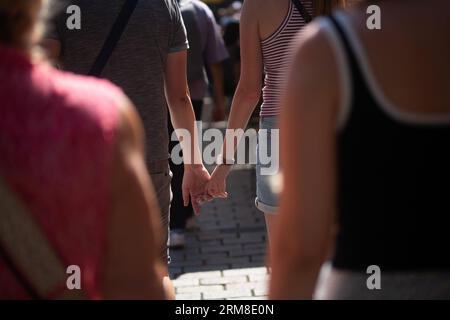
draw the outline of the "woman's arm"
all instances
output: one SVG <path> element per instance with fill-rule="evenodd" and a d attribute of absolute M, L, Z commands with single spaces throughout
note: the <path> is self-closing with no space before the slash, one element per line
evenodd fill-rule
<path fill-rule="evenodd" d="M 272 253 L 272 279 L 270 289 L 270 299 L 311 299 L 313 294 L 320 269 L 327 256 L 329 249 L 336 204 L 336 173 L 335 148 L 339 85 L 337 78 L 336 65 L 325 34 L 319 29 L 317 23 L 309 26 L 299 46 L 289 80 L 281 120 L 281 165 L 283 173 L 284 187 L 281 198 L 278 227 Z"/>
<path fill-rule="evenodd" d="M 240 32 L 241 54 L 241 73 L 240 78 L 233 100 L 228 125 L 228 129 L 245 129 L 252 114 L 259 100 L 261 95 L 263 68 L 263 61 L 259 35 L 258 18 L 259 5 L 258 0 L 248 0 L 244 2 L 242 10 Z M 226 135 L 223 146 L 222 154 L 225 159 L 230 159 L 234 158 L 234 153 L 239 142 L 230 135 Z M 208 187 L 210 196 L 223 196 L 225 191 L 223 183 L 219 187 L 213 180 Z M 230 170 L 230 166 L 218 166 L 214 172 L 219 181 L 224 181 Z M 232 154 L 227 154 L 227 143 L 235 147 L 228 151 Z"/>
<path fill-rule="evenodd" d="M 263 62 L 260 40 L 258 22 L 258 0 L 249 0 L 244 3 L 242 10 L 240 30 L 241 56 L 241 71 L 240 78 L 233 100 L 230 117 L 228 125 L 228 129 L 245 129 L 248 123 L 250 117 L 260 99 L 262 86 Z"/>
<path fill-rule="evenodd" d="M 112 172 L 112 199 L 108 233 L 104 275 L 104 298 L 109 299 L 163 299 L 167 297 L 163 288 L 163 278 L 167 273 L 167 268 L 163 264 L 159 255 L 163 249 L 160 237 L 160 216 L 157 201 L 144 160 L 144 134 L 139 118 L 130 102 L 124 100 L 123 106 L 121 110 L 121 119 L 116 141 Z"/>

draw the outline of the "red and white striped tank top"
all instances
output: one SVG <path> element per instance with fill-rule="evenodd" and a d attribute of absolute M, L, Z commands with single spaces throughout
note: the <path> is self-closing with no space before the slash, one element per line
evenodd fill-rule
<path fill-rule="evenodd" d="M 297 34 L 307 23 L 292 1 L 290 1 L 288 13 L 279 27 L 271 36 L 261 42 L 265 76 L 265 82 L 263 90 L 263 103 L 261 107 L 261 111 L 260 116 L 277 116 L 280 112 L 280 99 L 285 78 L 288 72 L 291 55 L 291 43 Z M 302 4 L 309 13 L 313 16 L 313 5 L 311 0 L 302 0 Z"/>

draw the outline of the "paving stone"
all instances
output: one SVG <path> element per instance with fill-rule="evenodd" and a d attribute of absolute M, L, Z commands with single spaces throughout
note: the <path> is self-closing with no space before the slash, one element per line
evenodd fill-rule
<path fill-rule="evenodd" d="M 267 249 L 267 248 L 266 244 L 262 243 L 260 244 L 248 244 L 244 245 L 244 249 L 247 250 L 262 250 L 266 251 Z"/>
<path fill-rule="evenodd" d="M 169 274 L 171 279 L 176 279 L 182 272 L 182 268 L 178 268 L 170 267 L 169 270 Z"/>
<path fill-rule="evenodd" d="M 200 252 L 200 247 L 187 247 L 183 249 L 173 250 L 172 248 L 171 252 L 182 252 L 185 256 L 189 254 L 201 253 Z"/>
<path fill-rule="evenodd" d="M 253 262 L 264 263 L 262 264 L 266 263 L 267 260 L 266 255 L 252 255 L 250 258 L 251 262 Z"/>
<path fill-rule="evenodd" d="M 267 300 L 267 297 L 265 296 L 253 296 L 251 297 L 246 297 L 230 298 L 225 299 L 228 300 L 260 300 L 258 301 L 263 300 Z"/>
<path fill-rule="evenodd" d="M 198 278 L 184 278 L 182 279 L 178 279 L 172 280 L 173 285 L 177 288 L 182 287 L 192 286 L 196 286 L 200 285 L 200 279 Z"/>
<path fill-rule="evenodd" d="M 215 278 L 223 276 L 221 271 L 206 271 L 204 272 L 198 272 L 186 273 L 180 276 L 179 279 L 196 278 L 200 279 L 201 278 Z"/>
<path fill-rule="evenodd" d="M 248 281 L 248 278 L 245 276 L 228 276 L 230 277 L 226 277 L 210 278 L 200 279 L 200 284 L 203 285 L 222 285 L 229 284 L 244 283 Z"/>
<path fill-rule="evenodd" d="M 226 252 L 219 252 L 217 253 L 205 253 L 188 255 L 186 258 L 186 260 L 201 260 L 199 261 L 205 260 L 209 260 L 213 261 L 213 259 L 223 258 L 228 257 L 228 253 Z"/>
<path fill-rule="evenodd" d="M 254 295 L 258 297 L 259 296 L 267 296 L 268 292 L 268 288 L 267 286 L 265 287 L 260 287 L 253 289 L 253 291 Z"/>
<path fill-rule="evenodd" d="M 239 291 L 244 291 L 248 290 L 252 291 L 253 295 L 256 296 L 263 296 L 267 295 L 268 289 L 268 283 L 264 282 L 245 282 L 247 283 L 227 284 L 225 290 L 234 292 Z"/>
<path fill-rule="evenodd" d="M 173 261 L 173 265 L 180 268 L 187 267 L 198 267 L 203 266 L 203 262 L 202 260 L 192 259 L 191 260 L 177 261 Z"/>
<path fill-rule="evenodd" d="M 183 260 L 185 257 L 185 255 L 183 251 L 180 251 L 170 250 L 170 256 L 173 262 L 173 260 Z"/>
<path fill-rule="evenodd" d="M 269 281 L 269 277 L 270 278 L 268 274 L 250 274 L 248 277 L 250 282 L 265 282 Z"/>
<path fill-rule="evenodd" d="M 245 297 L 247 296 L 251 298 L 252 294 L 251 290 L 244 289 L 246 290 L 227 291 L 229 290 L 215 291 L 207 292 L 203 294 L 204 299 L 208 300 L 211 299 L 224 299 L 238 297 Z"/>
<path fill-rule="evenodd" d="M 230 269 L 234 270 L 235 269 L 242 269 L 257 268 L 261 267 L 262 264 L 261 263 L 251 262 L 245 262 L 247 263 L 242 263 L 232 264 Z"/>
<path fill-rule="evenodd" d="M 201 226 L 201 229 L 204 230 L 210 231 L 214 230 L 215 231 L 219 231 L 223 229 L 223 227 L 219 225 L 207 225 L 205 226 Z"/>
<path fill-rule="evenodd" d="M 237 237 L 237 233 L 231 234 L 227 233 L 215 232 L 214 233 L 204 234 L 200 234 L 198 237 L 200 241 L 216 240 L 218 239 L 220 240 L 230 238 L 235 238 Z"/>
<path fill-rule="evenodd" d="M 246 249 L 240 248 L 236 250 L 231 250 L 229 251 L 229 255 L 232 257 L 236 257 L 254 255 L 265 255 L 267 250 L 265 248 L 263 249 L 256 248 L 252 249 Z"/>
<path fill-rule="evenodd" d="M 185 293 L 181 294 L 177 294 L 176 296 L 176 300 L 201 300 L 201 293 Z"/>
<path fill-rule="evenodd" d="M 250 258 L 249 256 L 243 257 L 226 257 L 210 259 L 205 259 L 206 262 L 207 260 L 207 264 L 217 263 L 218 264 L 241 264 L 245 263 L 250 262 Z"/>
<path fill-rule="evenodd" d="M 220 223 L 220 228 L 225 229 L 235 229 L 239 227 L 240 222 L 236 221 L 232 222 L 228 222 L 224 221 Z"/>
<path fill-rule="evenodd" d="M 197 267 L 187 267 L 183 268 L 184 272 L 189 273 L 194 272 L 198 272 L 219 270 L 226 270 L 230 268 L 230 265 L 220 264 L 222 265 L 205 265 Z"/>
<path fill-rule="evenodd" d="M 227 252 L 239 250 L 241 249 L 241 246 L 239 245 L 218 245 L 214 246 L 210 246 L 202 247 L 202 250 L 200 250 L 204 253 L 210 253 Z"/>
<path fill-rule="evenodd" d="M 212 285 L 204 286 L 198 285 L 196 286 L 189 286 L 176 288 L 177 293 L 205 293 L 220 292 L 224 291 L 224 287 L 221 285 Z"/>
<path fill-rule="evenodd" d="M 222 243 L 221 239 L 215 239 L 217 240 L 212 240 L 204 242 L 199 242 L 199 245 L 200 243 L 202 250 L 200 251 L 205 252 L 203 249 L 209 247 L 218 247 L 222 245 Z"/>
<path fill-rule="evenodd" d="M 225 239 L 224 244 L 240 244 L 245 246 L 251 244 L 258 244 L 263 242 L 262 237 L 259 238 L 261 239 L 247 239 L 243 238 L 229 239 Z"/>
<path fill-rule="evenodd" d="M 223 275 L 226 277 L 227 276 L 248 275 L 253 274 L 267 274 L 267 268 L 265 267 L 258 267 L 260 268 L 255 268 L 239 269 L 227 270 L 223 271 Z"/>

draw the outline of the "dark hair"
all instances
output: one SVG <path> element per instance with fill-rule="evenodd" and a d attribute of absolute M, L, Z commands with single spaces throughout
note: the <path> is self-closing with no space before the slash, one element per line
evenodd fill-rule
<path fill-rule="evenodd" d="M 44 1 L 42 0 L 38 1 L 34 0 L 0 0 L 0 43 L 1 43 L 7 46 L 20 47 L 28 47 L 33 45 L 34 37 L 40 28 L 39 19 L 39 13 Z"/>
<path fill-rule="evenodd" d="M 345 7 L 347 1 L 345 0 L 313 0 L 314 4 L 315 16 L 328 15 L 330 15 L 333 10 L 338 8 Z"/>

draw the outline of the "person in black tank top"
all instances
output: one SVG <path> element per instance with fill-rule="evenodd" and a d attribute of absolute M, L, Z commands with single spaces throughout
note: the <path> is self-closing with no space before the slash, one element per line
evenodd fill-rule
<path fill-rule="evenodd" d="M 364 57 L 364 49 L 343 12 L 317 22 L 316 27 L 333 39 L 327 48 L 334 46 L 334 58 L 339 64 L 340 73 L 346 73 L 349 88 L 347 109 L 340 110 L 340 130 L 334 134 L 324 127 L 323 138 L 312 137 L 313 129 L 298 129 L 309 124 L 295 115 L 301 115 L 314 122 L 315 115 L 309 110 L 300 112 L 293 109 L 308 101 L 307 96 L 294 92 L 303 77 L 307 78 L 309 71 L 293 70 L 305 75 L 291 75 L 291 87 L 287 94 L 287 111 L 283 120 L 284 137 L 288 137 L 297 131 L 298 145 L 292 145 L 293 138 L 284 138 L 285 146 L 281 156 L 285 171 L 285 189 L 281 209 L 280 233 L 275 244 L 273 261 L 278 261 L 282 255 L 285 262 L 274 263 L 270 298 L 311 298 L 317 287 L 316 297 L 330 299 L 404 299 L 427 298 L 450 299 L 450 256 L 446 254 L 450 241 L 450 204 L 447 185 L 450 180 L 450 150 L 447 145 L 450 140 L 450 112 L 439 114 L 403 112 L 393 106 L 380 91 Z M 337 231 L 332 257 L 332 269 L 320 286 L 316 287 L 319 271 L 329 246 L 325 235 L 332 227 L 333 216 L 331 211 L 335 211 Z M 333 161 L 319 160 L 321 165 L 301 163 L 312 161 L 312 156 L 291 152 L 297 148 L 315 154 L 317 159 L 334 154 Z M 329 192 L 322 180 L 331 179 L 328 174 L 335 175 L 335 192 Z M 307 51 L 312 42 L 305 39 L 299 50 L 299 59 L 304 59 L 301 53 Z M 381 271 L 382 286 L 378 289 L 377 279 L 370 283 L 369 276 Z M 328 204 L 313 204 L 309 197 L 320 197 L 321 193 Z M 299 173 L 298 163 L 310 169 Z M 317 154 L 310 145 L 320 150 Z M 437 57 L 444 53 L 435 51 Z M 450 69 L 448 62 L 443 68 Z M 292 206 L 296 201 L 298 210 Z M 437 95 L 446 95 L 436 90 Z M 346 85 L 340 84 L 340 91 Z M 309 89 L 308 84 L 301 84 Z"/>
<path fill-rule="evenodd" d="M 446 147 L 450 140 L 450 122 L 439 124 L 417 124 L 396 119 L 386 113 L 373 95 L 345 33 L 336 18 L 332 17 L 331 21 L 336 29 L 345 48 L 351 71 L 352 107 L 345 126 L 338 136 L 338 207 L 340 231 L 337 240 L 337 248 L 333 263 L 334 267 L 365 272 L 368 266 L 375 263 L 384 271 L 444 269 L 450 271 L 450 255 L 443 255 L 450 242 L 450 235 L 447 231 L 450 224 L 450 203 L 446 186 L 450 181 L 450 149 Z"/>

